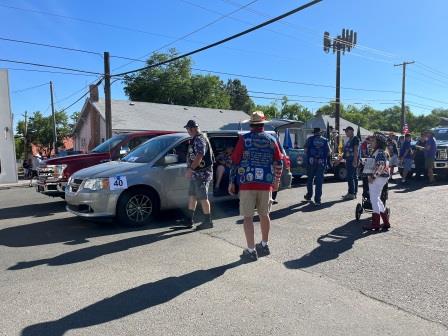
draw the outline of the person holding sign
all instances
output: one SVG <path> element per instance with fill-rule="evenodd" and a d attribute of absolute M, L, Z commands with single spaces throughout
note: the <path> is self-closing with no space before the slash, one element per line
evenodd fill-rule
<path fill-rule="evenodd" d="M 197 230 L 208 229 L 213 227 L 211 215 L 211 207 L 208 198 L 208 193 L 209 185 L 213 177 L 213 155 L 211 147 L 206 137 L 202 134 L 196 121 L 190 119 L 185 126 L 189 135 L 192 137 L 188 150 L 187 159 L 187 168 L 186 177 L 190 180 L 189 195 L 189 201 L 188 205 L 189 213 L 186 223 L 187 227 L 191 228 L 194 223 L 194 216 L 198 200 L 201 204 L 202 210 L 205 217 L 201 224 L 196 227 Z"/>
<path fill-rule="evenodd" d="M 364 172 L 368 176 L 369 196 L 372 207 L 372 221 L 369 225 L 363 226 L 363 230 L 377 230 L 382 229 L 386 230 L 390 228 L 389 216 L 386 212 L 386 209 L 381 199 L 381 195 L 383 188 L 388 181 L 390 175 L 389 160 L 389 156 L 386 150 L 387 144 L 387 139 L 382 133 L 376 133 L 372 140 L 372 147 L 373 153 L 370 160 L 367 161 L 374 163 L 372 168 L 365 169 Z M 384 225 L 381 227 L 380 222 L 382 218 Z"/>
<path fill-rule="evenodd" d="M 259 111 L 254 111 L 251 116 L 250 121 L 251 132 L 241 136 L 232 155 L 232 161 L 233 163 L 230 176 L 230 182 L 228 190 L 230 194 L 236 194 L 236 188 L 234 182 L 236 178 L 239 183 L 240 191 L 239 195 L 240 201 L 240 212 L 244 219 L 244 229 L 247 245 L 241 257 L 249 261 L 255 261 L 260 257 L 265 256 L 270 254 L 268 242 L 270 227 L 270 219 L 269 214 L 272 202 L 272 192 L 279 189 L 280 180 L 282 172 L 282 154 L 274 137 L 264 131 L 265 116 L 263 112 Z M 259 215 L 262 237 L 261 243 L 255 245 L 253 218 L 256 208 Z"/>

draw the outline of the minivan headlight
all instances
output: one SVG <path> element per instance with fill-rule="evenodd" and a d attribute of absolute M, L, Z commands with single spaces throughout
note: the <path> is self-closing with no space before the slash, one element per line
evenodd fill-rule
<path fill-rule="evenodd" d="M 107 178 L 94 178 L 92 179 L 86 179 L 84 182 L 83 188 L 86 189 L 88 189 L 94 191 L 105 189 L 109 189 L 109 179 Z"/>

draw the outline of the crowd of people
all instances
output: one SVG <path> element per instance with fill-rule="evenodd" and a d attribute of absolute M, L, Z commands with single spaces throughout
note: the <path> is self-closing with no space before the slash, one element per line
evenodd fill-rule
<path fill-rule="evenodd" d="M 193 228 L 196 205 L 200 201 L 205 217 L 202 223 L 196 227 L 197 231 L 213 227 L 208 191 L 210 183 L 213 179 L 213 168 L 216 161 L 216 172 L 214 189 L 221 189 L 225 173 L 229 175 L 228 194 L 239 195 L 240 207 L 247 247 L 243 250 L 242 258 L 251 261 L 270 254 L 269 244 L 270 220 L 269 213 L 279 187 L 283 167 L 282 152 L 275 138 L 264 130 L 265 118 L 263 112 L 257 111 L 252 113 L 249 123 L 251 131 L 240 136 L 235 147 L 227 147 L 215 160 L 211 146 L 205 135 L 200 131 L 199 126 L 194 120 L 189 120 L 185 127 L 192 138 L 188 151 L 186 177 L 190 179 L 189 198 L 189 213 L 186 220 L 186 227 Z M 355 200 L 358 196 L 358 172 L 361 171 L 363 176 L 363 199 L 368 199 L 372 218 L 368 225 L 363 226 L 363 230 L 388 230 L 391 226 L 383 195 L 388 183 L 393 177 L 396 166 L 403 169 L 402 182 L 406 183 L 407 177 L 419 155 L 423 156 L 425 169 L 430 183 L 434 181 L 433 170 L 436 147 L 433 135 L 430 131 L 424 133 L 413 150 L 410 133 L 405 135 L 402 142 L 398 144 L 393 137 L 378 132 L 368 137 L 361 143 L 359 138 L 355 136 L 353 127 L 348 127 L 344 130 L 346 138 L 341 154 L 334 164 L 339 164 L 344 161 L 347 169 L 347 194 L 342 196 L 343 200 Z M 325 172 L 331 152 L 329 142 L 322 134 L 321 129 L 315 128 L 312 136 L 307 139 L 305 146 L 305 153 L 307 160 L 307 191 L 303 198 L 310 203 L 314 197 L 314 205 L 319 206 L 322 200 L 322 187 Z M 255 244 L 253 219 L 256 210 L 260 218 L 261 238 L 260 243 Z"/>

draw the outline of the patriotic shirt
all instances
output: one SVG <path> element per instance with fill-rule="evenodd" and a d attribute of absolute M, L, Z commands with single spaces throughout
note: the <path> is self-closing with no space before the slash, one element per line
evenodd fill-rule
<path fill-rule="evenodd" d="M 375 161 L 375 165 L 373 171 L 373 177 L 387 177 L 387 179 L 390 175 L 389 164 L 387 155 L 384 150 L 378 148 L 372 156 L 373 157 Z"/>

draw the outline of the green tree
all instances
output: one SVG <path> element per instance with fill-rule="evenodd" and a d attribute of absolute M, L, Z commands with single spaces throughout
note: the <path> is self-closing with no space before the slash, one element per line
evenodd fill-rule
<path fill-rule="evenodd" d="M 279 115 L 279 111 L 275 103 L 274 102 L 269 105 L 256 105 L 253 109 L 253 111 L 262 111 L 267 119 L 273 119 L 278 117 Z"/>
<path fill-rule="evenodd" d="M 220 109 L 231 109 L 230 97 L 226 91 L 223 81 L 218 78 L 220 77 L 209 75 L 194 75 L 191 79 L 191 94 L 190 101 L 188 105 L 193 106 L 213 108 Z"/>
<path fill-rule="evenodd" d="M 292 120 L 306 121 L 312 118 L 313 116 L 312 112 L 311 112 L 305 107 L 297 103 L 291 104 L 288 103 L 288 99 L 285 95 L 282 100 L 281 104 L 280 117 Z"/>
<path fill-rule="evenodd" d="M 243 85 L 239 79 L 229 79 L 225 87 L 226 92 L 230 97 L 230 101 L 231 109 L 236 110 L 241 110 L 247 113 L 251 111 L 255 107 L 254 103 L 248 94 L 248 91 L 245 85 Z"/>
<path fill-rule="evenodd" d="M 168 104 L 191 105 L 191 98 L 192 94 L 191 87 L 191 59 L 187 57 L 169 63 L 164 65 L 146 69 L 137 73 L 125 76 L 124 82 L 125 84 L 124 90 L 126 95 L 132 100 Z M 147 65 L 149 66 L 166 61 L 179 55 L 175 49 L 171 49 L 168 54 L 160 53 L 154 53 L 147 61 Z"/>

